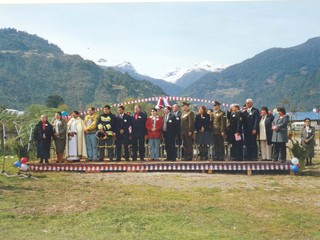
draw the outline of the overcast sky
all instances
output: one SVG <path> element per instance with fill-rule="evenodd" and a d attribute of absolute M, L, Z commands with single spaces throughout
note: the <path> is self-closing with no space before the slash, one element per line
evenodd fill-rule
<path fill-rule="evenodd" d="M 223 2 L 164 3 L 121 3 L 79 4 L 0 4 L 0 28 L 13 28 L 40 36 L 57 45 L 67 54 L 80 54 L 84 59 L 95 60 L 102 58 L 114 63 L 119 63 L 123 61 L 130 61 L 138 71 L 153 77 L 161 77 L 167 72 L 177 67 L 190 67 L 196 63 L 203 61 L 209 61 L 213 63 L 231 65 L 242 61 L 272 47 L 290 47 L 300 44 L 313 37 L 320 36 L 320 1 L 251 1 L 229 2 Z"/>

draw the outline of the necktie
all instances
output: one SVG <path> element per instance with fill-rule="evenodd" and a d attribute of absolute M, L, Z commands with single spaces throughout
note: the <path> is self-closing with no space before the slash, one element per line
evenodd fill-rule
<path fill-rule="evenodd" d="M 163 127 L 163 130 L 166 131 L 167 129 L 167 124 L 168 114 L 167 116 L 166 114 L 165 119 Z"/>

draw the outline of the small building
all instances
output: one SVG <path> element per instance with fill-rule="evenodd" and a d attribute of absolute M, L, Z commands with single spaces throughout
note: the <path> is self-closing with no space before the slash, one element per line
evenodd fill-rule
<path fill-rule="evenodd" d="M 305 118 L 310 118 L 311 120 L 311 125 L 319 128 L 320 123 L 319 119 L 320 115 L 320 113 L 310 112 L 293 112 L 295 113 L 290 112 L 288 114 L 292 123 L 297 122 L 303 122 Z"/>

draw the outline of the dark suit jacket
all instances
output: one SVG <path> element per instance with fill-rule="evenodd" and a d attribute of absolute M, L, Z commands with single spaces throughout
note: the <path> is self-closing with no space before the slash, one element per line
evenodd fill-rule
<path fill-rule="evenodd" d="M 204 116 L 202 118 L 200 114 L 196 115 L 195 122 L 195 127 L 196 131 L 200 131 L 202 127 L 203 127 L 205 131 L 209 131 L 210 129 L 210 115 L 206 113 L 202 115 Z"/>
<path fill-rule="evenodd" d="M 173 113 L 176 117 L 177 123 L 179 127 L 177 131 L 177 135 L 180 136 L 180 131 L 181 117 L 181 112 L 179 111 L 175 113 L 173 111 Z"/>
<path fill-rule="evenodd" d="M 124 114 L 123 117 L 123 119 L 122 120 L 118 114 L 116 117 L 116 126 L 115 131 L 117 135 L 119 134 L 120 136 L 120 131 L 121 129 L 124 130 L 124 134 L 130 135 L 129 134 L 129 128 L 131 125 L 131 118 L 128 114 Z"/>
<path fill-rule="evenodd" d="M 253 107 L 252 108 L 250 113 L 246 111 L 246 112 L 243 113 L 245 119 L 244 124 L 244 133 L 247 134 L 252 134 L 250 133 L 254 130 L 256 130 L 258 134 L 259 130 L 259 126 L 260 118 L 259 110 Z"/>
<path fill-rule="evenodd" d="M 231 113 L 230 124 L 230 129 L 232 136 L 236 133 L 238 133 L 242 134 L 243 123 L 244 119 L 243 114 L 241 111 L 238 111 L 234 113 Z"/>
<path fill-rule="evenodd" d="M 132 135 L 132 136 L 139 137 L 145 136 L 147 134 L 146 123 L 147 119 L 147 115 L 143 112 L 140 112 L 136 121 L 135 116 L 136 115 L 131 116 Z"/>
<path fill-rule="evenodd" d="M 265 120 L 265 126 L 267 138 L 268 145 L 271 145 L 272 143 L 272 123 L 274 119 L 274 116 L 270 114 L 268 114 Z"/>
<path fill-rule="evenodd" d="M 168 118 L 167 125 L 167 130 L 168 131 L 164 132 L 166 136 L 174 137 L 179 133 L 180 125 L 180 121 L 176 119 L 178 118 L 172 113 L 170 113 Z M 163 118 L 163 121 L 165 121 L 165 115 Z"/>

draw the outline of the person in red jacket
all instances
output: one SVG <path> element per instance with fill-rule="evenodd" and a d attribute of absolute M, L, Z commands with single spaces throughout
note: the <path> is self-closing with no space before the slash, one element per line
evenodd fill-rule
<path fill-rule="evenodd" d="M 162 134 L 162 125 L 163 125 L 162 121 L 162 117 L 158 116 L 157 114 L 157 110 L 156 108 L 152 108 L 151 112 L 151 116 L 147 119 L 146 124 L 147 132 L 147 136 L 149 140 L 150 152 L 150 160 L 159 160 L 160 148 L 160 141 Z"/>

